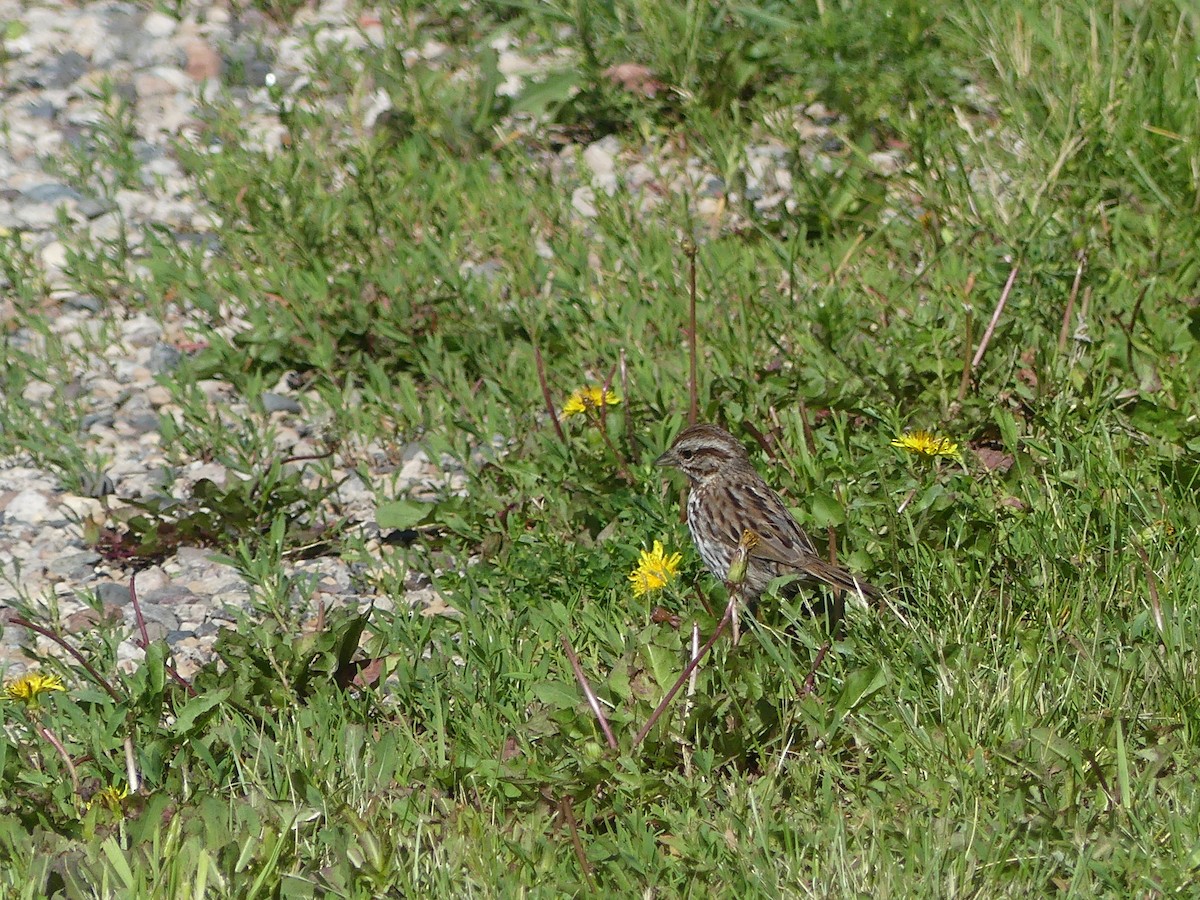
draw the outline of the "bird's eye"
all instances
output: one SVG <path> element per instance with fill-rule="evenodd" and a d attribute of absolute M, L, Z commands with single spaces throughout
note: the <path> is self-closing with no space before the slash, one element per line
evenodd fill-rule
<path fill-rule="evenodd" d="M 685 459 L 692 459 L 695 455 L 695 451 L 690 449 L 685 449 L 680 451 L 679 455 Z"/>

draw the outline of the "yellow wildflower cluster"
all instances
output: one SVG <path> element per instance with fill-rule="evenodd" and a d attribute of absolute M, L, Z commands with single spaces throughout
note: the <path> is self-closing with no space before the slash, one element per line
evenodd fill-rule
<path fill-rule="evenodd" d="M 662 541 L 655 541 L 651 551 L 641 550 L 638 564 L 629 577 L 635 595 L 639 597 L 649 592 L 663 588 L 676 576 L 682 557 L 678 552 L 667 557 Z"/>
<path fill-rule="evenodd" d="M 621 401 L 614 391 L 595 386 L 587 386 L 574 391 L 567 400 L 563 408 L 564 416 L 582 415 L 604 407 L 618 405 Z"/>
<path fill-rule="evenodd" d="M 920 430 L 902 435 L 891 442 L 892 446 L 929 458 L 943 457 L 955 459 L 959 458 L 959 445 L 948 437 L 934 435 L 927 431 Z"/>

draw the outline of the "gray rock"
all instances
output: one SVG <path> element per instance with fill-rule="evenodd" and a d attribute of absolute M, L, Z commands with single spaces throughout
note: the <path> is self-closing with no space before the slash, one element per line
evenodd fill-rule
<path fill-rule="evenodd" d="M 98 600 L 105 605 L 123 606 L 130 603 L 131 599 L 128 583 L 107 582 L 94 586 Z"/>
<path fill-rule="evenodd" d="M 47 101 L 39 99 L 31 102 L 25 106 L 25 111 L 31 118 L 43 120 L 49 120 L 54 118 L 58 113 L 58 107 Z"/>
<path fill-rule="evenodd" d="M 132 434 L 141 435 L 156 432 L 159 428 L 161 423 L 158 414 L 151 412 L 138 412 L 121 418 Z"/>
<path fill-rule="evenodd" d="M 35 73 L 32 80 L 35 87 L 55 89 L 67 88 L 80 79 L 90 68 L 88 61 L 80 54 L 73 50 L 69 50 L 64 53 L 59 54 L 44 65 Z"/>
<path fill-rule="evenodd" d="M 84 197 L 79 202 L 76 208 L 80 215 L 89 220 L 93 220 L 117 208 L 116 204 L 109 200 L 100 199 L 89 197 Z"/>
<path fill-rule="evenodd" d="M 98 427 L 102 427 L 107 428 L 112 426 L 114 422 L 114 415 L 112 411 L 97 411 L 83 416 L 80 422 L 80 430 L 86 432 Z"/>
<path fill-rule="evenodd" d="M 51 561 L 46 568 L 47 572 L 51 575 L 66 579 L 77 581 L 85 581 L 95 576 L 95 565 L 101 561 L 100 554 L 93 551 L 79 551 L 71 553 L 64 554 Z"/>
<path fill-rule="evenodd" d="M 94 295 L 90 294 L 76 294 L 65 301 L 64 306 L 68 309 L 94 313 L 100 312 L 103 307 L 100 299 Z"/>
<path fill-rule="evenodd" d="M 180 350 L 169 344 L 158 342 L 151 349 L 147 365 L 151 372 L 158 374 L 162 374 L 172 371 L 177 368 L 182 358 L 182 354 Z"/>
<path fill-rule="evenodd" d="M 268 413 L 282 412 L 297 413 L 303 411 L 300 403 L 292 397 L 269 391 L 263 393 L 261 398 L 264 409 Z"/>
<path fill-rule="evenodd" d="M 141 599 L 148 603 L 163 607 L 168 607 L 193 602 L 198 598 L 191 590 L 185 587 L 176 585 L 166 585 L 168 586 L 147 592 Z"/>
<path fill-rule="evenodd" d="M 54 203 L 66 200 L 73 200 L 77 201 L 81 199 L 80 193 L 67 185 L 56 183 L 43 183 L 27 189 L 23 192 L 23 197 L 33 203 Z"/>
<path fill-rule="evenodd" d="M 175 613 L 171 610 L 155 604 L 146 602 L 139 596 L 139 606 L 143 619 L 148 627 L 153 624 L 159 625 L 161 632 L 160 637 L 164 636 L 167 632 L 179 629 L 179 620 Z M 127 624 L 136 625 L 136 615 L 131 604 L 124 611 L 124 616 Z"/>
<path fill-rule="evenodd" d="M 4 509 L 4 521 L 9 522 L 17 522 L 29 525 L 38 524 L 62 517 L 54 509 L 48 497 L 42 492 L 31 488 L 20 492 L 10 500 Z"/>

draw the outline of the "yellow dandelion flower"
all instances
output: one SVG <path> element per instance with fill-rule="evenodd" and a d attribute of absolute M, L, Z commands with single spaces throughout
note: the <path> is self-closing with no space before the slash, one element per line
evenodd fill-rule
<path fill-rule="evenodd" d="M 122 810 L 122 801 L 128 797 L 128 787 L 119 789 L 114 786 L 108 786 L 96 792 L 86 805 L 89 809 L 97 805 L 101 805 L 114 813 L 120 814 Z"/>
<path fill-rule="evenodd" d="M 661 589 L 676 576 L 682 557 L 680 552 L 667 556 L 661 541 L 655 541 L 651 551 L 641 550 L 638 564 L 629 576 L 635 596 L 639 597 L 649 592 Z"/>
<path fill-rule="evenodd" d="M 619 404 L 621 401 L 614 391 L 595 386 L 587 386 L 574 391 L 567 400 L 563 408 L 564 416 L 582 415 L 605 406 L 613 406 Z"/>
<path fill-rule="evenodd" d="M 39 672 L 30 672 L 11 682 L 5 687 L 4 696 L 9 700 L 21 702 L 34 707 L 38 705 L 38 697 L 43 693 L 55 691 L 65 691 L 65 687 L 59 676 L 45 675 Z"/>
<path fill-rule="evenodd" d="M 937 436 L 927 431 L 921 430 L 905 434 L 891 441 L 892 446 L 929 458 L 943 457 L 957 459 L 959 455 L 959 445 L 950 438 L 942 436 Z"/>

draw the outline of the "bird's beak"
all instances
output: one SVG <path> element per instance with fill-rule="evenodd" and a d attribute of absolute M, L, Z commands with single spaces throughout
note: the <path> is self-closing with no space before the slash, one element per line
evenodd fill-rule
<path fill-rule="evenodd" d="M 669 449 L 658 457 L 654 462 L 654 466 L 675 466 L 677 461 L 673 451 Z"/>

